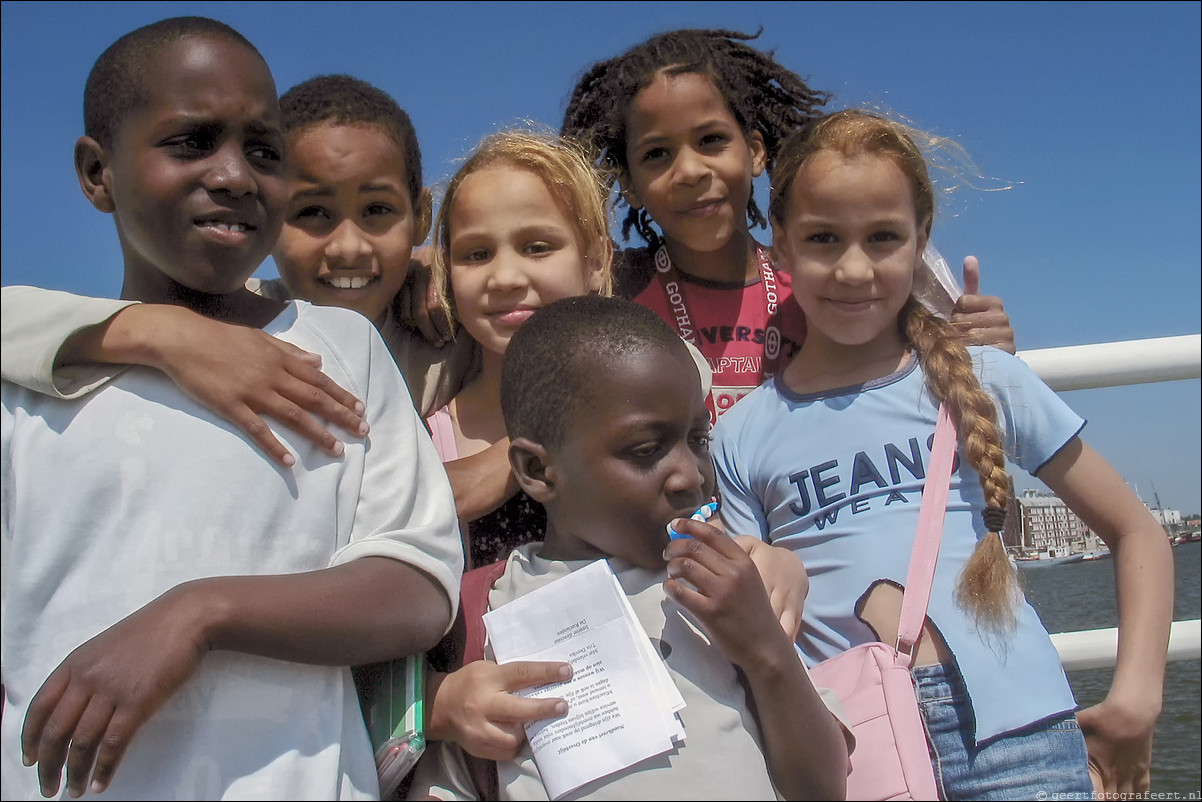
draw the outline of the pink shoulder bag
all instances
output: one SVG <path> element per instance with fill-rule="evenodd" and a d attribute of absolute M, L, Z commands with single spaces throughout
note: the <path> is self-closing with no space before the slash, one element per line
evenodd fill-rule
<path fill-rule="evenodd" d="M 956 441 L 956 431 L 945 408 L 941 406 L 921 503 L 919 521 L 904 592 L 896 647 L 880 642 L 863 643 L 810 669 L 814 685 L 832 689 L 841 701 L 855 740 L 847 783 L 847 800 L 937 800 L 938 794 L 924 727 L 920 716 L 915 687 L 910 670 L 915 647 L 924 623 L 940 544 Z"/>

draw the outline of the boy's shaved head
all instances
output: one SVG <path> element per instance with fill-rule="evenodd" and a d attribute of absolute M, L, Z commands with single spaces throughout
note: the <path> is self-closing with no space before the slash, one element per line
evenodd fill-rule
<path fill-rule="evenodd" d="M 138 109 L 147 101 L 145 77 L 162 51 L 168 46 L 184 38 L 193 37 L 223 38 L 241 44 L 262 59 L 261 54 L 246 38 L 228 25 L 209 18 L 193 16 L 166 19 L 150 24 L 124 35 L 104 51 L 91 70 L 85 87 L 84 102 L 84 133 L 106 148 L 111 147 L 119 121 Z"/>
<path fill-rule="evenodd" d="M 572 417 L 578 414 L 596 385 L 599 364 L 618 361 L 652 350 L 679 351 L 679 358 L 693 364 L 685 343 L 674 330 L 651 310 L 633 302 L 614 297 L 590 295 L 557 300 L 537 311 L 514 335 L 505 354 L 500 397 L 509 438 L 525 437 L 553 448 L 560 444 Z"/>
<path fill-rule="evenodd" d="M 326 75 L 312 78 L 289 89 L 280 99 L 283 130 L 288 139 L 312 127 L 323 124 L 343 126 L 372 125 L 384 131 L 403 151 L 410 197 L 415 206 L 419 203 L 423 184 L 421 155 L 416 132 L 409 116 L 389 94 L 368 83 L 348 75 Z"/>

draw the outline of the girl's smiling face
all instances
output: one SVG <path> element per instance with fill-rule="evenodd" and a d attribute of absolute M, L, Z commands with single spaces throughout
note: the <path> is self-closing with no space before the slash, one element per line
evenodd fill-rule
<path fill-rule="evenodd" d="M 538 309 L 555 300 L 600 291 L 603 266 L 585 258 L 581 237 L 573 223 L 539 176 L 525 169 L 503 165 L 483 168 L 466 176 L 456 192 L 450 213 L 448 261 L 450 285 L 458 321 L 488 352 L 503 355 L 513 334 Z"/>
<path fill-rule="evenodd" d="M 783 223 L 774 223 L 774 245 L 778 263 L 792 275 L 794 296 L 804 311 L 808 327 L 807 346 L 815 336 L 840 346 L 899 345 L 898 316 L 911 294 L 914 274 L 928 237 L 917 219 L 912 182 L 892 159 L 871 153 L 850 158 L 825 149 L 806 159 L 791 186 Z"/>
<path fill-rule="evenodd" d="M 627 161 L 629 173 L 622 185 L 630 205 L 643 207 L 669 240 L 691 250 L 708 253 L 724 247 L 739 232 L 747 232 L 747 210 L 753 179 L 764 171 L 766 155 L 761 134 L 745 135 L 714 83 L 705 75 L 689 72 L 671 76 L 663 71 L 633 99 L 627 119 Z"/>

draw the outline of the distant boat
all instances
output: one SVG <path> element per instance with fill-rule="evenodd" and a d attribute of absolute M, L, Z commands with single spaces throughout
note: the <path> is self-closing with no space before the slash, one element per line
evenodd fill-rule
<path fill-rule="evenodd" d="M 1085 559 L 1085 554 L 1081 553 L 1067 555 L 1055 557 L 1041 556 L 1035 559 L 1022 559 L 1016 560 L 1016 565 L 1023 568 L 1045 567 L 1070 563 L 1079 562 Z"/>
<path fill-rule="evenodd" d="M 1108 549 L 1103 549 L 1098 551 L 1084 553 L 1082 556 L 1082 560 L 1087 561 L 1093 561 L 1111 558 L 1113 553 Z"/>

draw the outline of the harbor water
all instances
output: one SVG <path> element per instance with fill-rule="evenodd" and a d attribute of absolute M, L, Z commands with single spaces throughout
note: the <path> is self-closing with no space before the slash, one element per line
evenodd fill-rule
<path fill-rule="evenodd" d="M 1171 795 L 1158 798 L 1198 799 L 1202 788 L 1202 741 L 1200 679 L 1202 668 L 1199 660 L 1169 662 L 1166 673 L 1163 710 L 1155 732 L 1151 773 L 1151 793 Z M 1114 593 L 1113 559 L 1048 566 L 1024 567 L 1021 571 L 1029 601 L 1039 613 L 1046 628 L 1051 633 L 1113 627 L 1118 624 Z M 1176 590 L 1174 620 L 1190 620 L 1202 617 L 1202 570 L 1202 542 L 1193 542 L 1174 547 Z M 1102 701 L 1108 689 L 1114 672 L 1112 668 L 1069 672 L 1068 677 L 1079 704 L 1083 707 Z"/>

